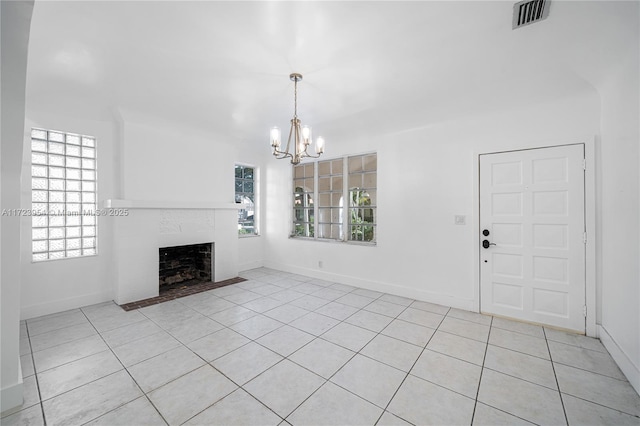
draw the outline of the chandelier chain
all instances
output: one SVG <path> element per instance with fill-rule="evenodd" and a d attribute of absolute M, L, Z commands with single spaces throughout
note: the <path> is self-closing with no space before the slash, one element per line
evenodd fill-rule
<path fill-rule="evenodd" d="M 295 78 L 294 81 L 294 118 L 297 118 L 297 86 L 298 78 Z"/>

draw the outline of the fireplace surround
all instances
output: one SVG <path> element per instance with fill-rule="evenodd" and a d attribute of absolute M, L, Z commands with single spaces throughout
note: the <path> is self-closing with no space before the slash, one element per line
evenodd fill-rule
<path fill-rule="evenodd" d="M 126 209 L 129 215 L 109 219 L 107 225 L 111 227 L 113 238 L 112 274 L 114 282 L 114 300 L 120 305 L 159 296 L 159 265 L 161 248 L 176 246 L 196 245 L 215 242 L 212 248 L 211 269 L 212 279 L 223 281 L 238 276 L 238 251 L 237 212 L 244 205 L 232 203 L 145 201 L 124 200 L 106 200 L 103 207 Z"/>

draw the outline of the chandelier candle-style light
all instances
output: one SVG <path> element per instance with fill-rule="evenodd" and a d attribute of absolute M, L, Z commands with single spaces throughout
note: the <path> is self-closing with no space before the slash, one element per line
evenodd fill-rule
<path fill-rule="evenodd" d="M 290 78 L 294 83 L 294 115 L 291 121 L 291 126 L 285 151 L 280 151 L 281 141 L 281 133 L 279 127 L 272 127 L 270 134 L 270 140 L 273 151 L 273 155 L 278 159 L 291 158 L 291 163 L 295 165 L 300 163 L 303 158 L 318 158 L 324 151 L 324 138 L 318 137 L 316 141 L 316 155 L 309 154 L 308 148 L 312 141 L 311 132 L 311 127 L 305 125 L 301 127 L 301 122 L 297 116 L 297 83 L 302 80 L 302 75 L 298 73 L 291 73 Z M 292 143 L 293 141 L 293 152 L 290 151 Z"/>

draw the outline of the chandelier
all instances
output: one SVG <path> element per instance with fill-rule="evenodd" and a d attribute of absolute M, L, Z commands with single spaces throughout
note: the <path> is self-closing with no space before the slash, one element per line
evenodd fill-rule
<path fill-rule="evenodd" d="M 317 155 L 313 155 L 308 152 L 308 148 L 312 141 L 311 132 L 311 127 L 305 125 L 301 127 L 301 122 L 297 116 L 297 83 L 302 80 L 302 75 L 298 73 L 291 73 L 290 78 L 294 83 L 294 115 L 291 121 L 291 125 L 285 151 L 280 151 L 281 141 L 281 133 L 278 127 L 272 127 L 270 134 L 271 145 L 273 149 L 273 155 L 278 159 L 290 158 L 292 164 L 296 165 L 300 163 L 303 158 L 318 158 L 324 151 L 324 139 L 321 137 L 317 137 L 315 151 Z"/>

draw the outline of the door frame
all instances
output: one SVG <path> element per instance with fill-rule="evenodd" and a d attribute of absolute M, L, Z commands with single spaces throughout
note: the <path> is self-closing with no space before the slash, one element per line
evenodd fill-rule
<path fill-rule="evenodd" d="M 584 149 L 586 166 L 584 188 L 585 194 L 584 198 L 585 202 L 584 208 L 585 224 L 587 235 L 587 242 L 585 246 L 585 304 L 587 308 L 585 323 L 585 332 L 587 336 L 597 337 L 598 300 L 596 258 L 597 237 L 596 232 L 596 172 L 595 149 L 595 137 L 576 142 L 558 143 L 530 143 L 525 146 L 509 145 L 495 149 L 491 149 L 479 151 L 473 151 L 473 192 L 474 204 L 472 212 L 473 238 L 474 249 L 473 254 L 476 261 L 474 269 L 474 304 L 476 311 L 480 313 L 480 274 L 481 260 L 480 243 L 481 239 L 480 214 L 480 155 L 544 148 L 551 148 L 572 145 L 583 145 Z"/>

